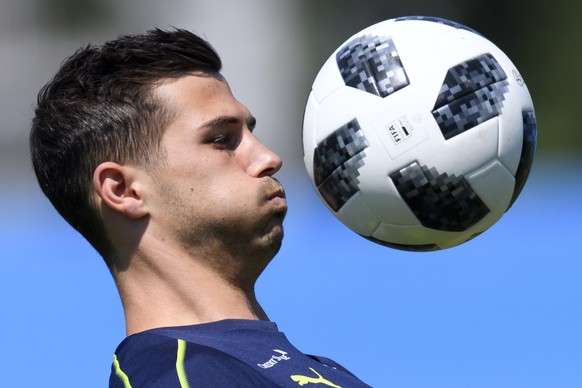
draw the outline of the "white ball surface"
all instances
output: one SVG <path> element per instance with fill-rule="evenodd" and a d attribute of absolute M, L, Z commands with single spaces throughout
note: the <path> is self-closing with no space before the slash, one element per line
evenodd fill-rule
<path fill-rule="evenodd" d="M 537 132 L 533 103 L 522 77 L 510 59 L 493 43 L 469 28 L 447 20 L 429 17 L 404 17 L 385 21 L 369 27 L 352 36 L 331 55 L 317 75 L 306 105 L 303 127 L 304 162 L 309 176 L 323 202 L 338 219 L 355 232 L 373 241 L 393 248 L 416 251 L 445 249 L 461 244 L 482 233 L 498 221 L 518 197 L 529 173 L 535 152 Z"/>

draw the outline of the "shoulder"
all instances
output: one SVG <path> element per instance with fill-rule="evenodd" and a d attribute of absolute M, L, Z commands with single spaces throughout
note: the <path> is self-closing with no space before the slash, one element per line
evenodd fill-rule
<path fill-rule="evenodd" d="M 313 355 L 307 355 L 307 356 L 316 361 L 326 366 L 330 367 L 334 369 L 340 370 L 352 376 L 356 377 L 354 374 L 342 365 L 331 359 L 326 357 Z"/>
<path fill-rule="evenodd" d="M 183 387 L 186 380 L 190 386 L 203 387 L 229 386 L 244 387 L 270 387 L 274 386 L 268 380 L 253 369 L 237 359 L 225 353 L 210 347 L 154 334 L 143 333 L 129 337 L 123 341 L 116 351 L 110 377 L 110 388 L 145 387 Z"/>

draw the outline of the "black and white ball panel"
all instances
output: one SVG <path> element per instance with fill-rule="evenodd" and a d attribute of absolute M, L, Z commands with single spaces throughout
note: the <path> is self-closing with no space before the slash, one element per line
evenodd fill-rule
<path fill-rule="evenodd" d="M 314 174 L 314 182 L 323 198 L 332 209 L 337 212 L 359 189 L 359 168 L 364 165 L 365 149 L 369 145 L 356 119 L 354 119 L 332 133 L 319 143 L 314 152 L 313 168 Z"/>
<path fill-rule="evenodd" d="M 386 37 L 366 34 L 358 37 L 344 45 L 336 55 L 338 68 L 346 85 L 381 97 L 385 97 L 401 89 L 409 84 L 408 78 L 392 39 Z"/>
<path fill-rule="evenodd" d="M 443 134 L 445 139 L 449 139 L 470 129 L 500 114 L 508 87 L 507 76 L 497 61 L 491 54 L 487 53 L 463 62 L 450 68 L 441 87 L 432 113 Z"/>

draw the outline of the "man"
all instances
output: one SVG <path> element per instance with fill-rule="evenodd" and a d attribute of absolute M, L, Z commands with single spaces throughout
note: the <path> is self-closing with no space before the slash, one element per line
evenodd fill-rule
<path fill-rule="evenodd" d="M 232 94 L 221 72 L 221 60 L 209 44 L 188 31 L 178 29 L 170 31 L 154 30 L 142 35 L 125 36 L 100 46 L 88 46 L 78 51 L 62 65 L 52 81 L 41 90 L 30 136 L 33 165 L 41 188 L 62 216 L 91 243 L 103 257 L 114 278 L 123 304 L 128 335 L 115 352 L 109 387 L 249 387 L 321 385 L 335 387 L 367 386 L 330 359 L 304 355 L 292 346 L 268 318 L 254 295 L 255 281 L 280 248 L 287 205 L 283 188 L 273 176 L 281 167 L 281 159 L 258 141 L 253 134 L 256 119 Z"/>

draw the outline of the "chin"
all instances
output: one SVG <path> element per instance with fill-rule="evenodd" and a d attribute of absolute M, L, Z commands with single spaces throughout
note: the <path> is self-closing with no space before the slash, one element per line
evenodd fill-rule
<path fill-rule="evenodd" d="M 284 236 L 284 229 L 282 223 L 282 219 L 281 222 L 275 225 L 270 229 L 269 234 L 269 240 L 270 238 L 272 244 L 276 246 L 276 247 L 277 252 L 281 247 Z"/>
<path fill-rule="evenodd" d="M 265 243 L 264 248 L 266 256 L 270 256 L 270 258 L 274 257 L 279 251 L 282 245 L 283 237 L 284 233 L 282 227 L 276 228 L 265 238 Z"/>
<path fill-rule="evenodd" d="M 267 243 L 257 248 L 255 252 L 250 257 L 248 255 L 246 260 L 253 259 L 249 262 L 248 260 L 244 265 L 244 268 L 238 276 L 234 277 L 240 284 L 241 288 L 246 288 L 242 285 L 250 286 L 254 286 L 257 280 L 263 272 L 279 251 L 282 245 L 282 232 L 279 237 L 270 239 Z"/>
<path fill-rule="evenodd" d="M 265 237 L 262 249 L 264 253 L 260 255 L 264 257 L 265 264 L 267 264 L 279 251 L 282 245 L 284 234 L 283 226 L 279 224 L 275 226 L 270 229 Z"/>

